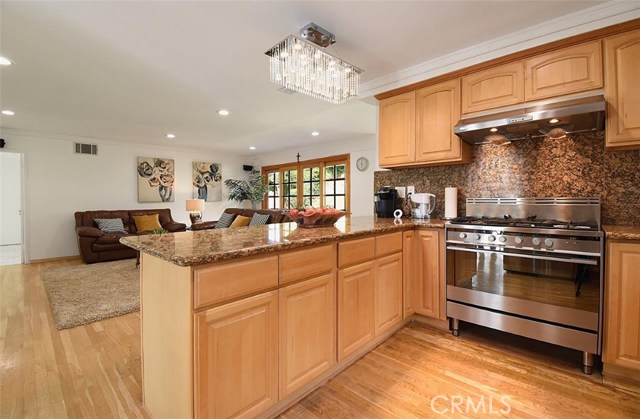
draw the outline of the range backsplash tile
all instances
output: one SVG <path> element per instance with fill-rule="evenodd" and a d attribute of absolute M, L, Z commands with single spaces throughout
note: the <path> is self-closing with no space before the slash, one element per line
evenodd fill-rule
<path fill-rule="evenodd" d="M 374 173 L 374 186 L 376 191 L 383 186 L 403 186 L 414 185 L 417 192 L 427 192 L 436 194 L 437 202 L 433 217 L 440 218 L 444 217 L 444 188 L 450 186 L 458 187 L 458 215 L 465 215 L 465 198 L 470 197 L 600 197 L 602 202 L 602 224 L 640 225 L 640 150 L 616 151 L 604 151 L 604 132 L 573 135 L 561 140 L 539 139 L 516 141 L 507 145 L 484 145 L 474 147 L 474 156 L 471 164 L 420 168 L 399 169 L 388 171 L 379 171 Z"/>

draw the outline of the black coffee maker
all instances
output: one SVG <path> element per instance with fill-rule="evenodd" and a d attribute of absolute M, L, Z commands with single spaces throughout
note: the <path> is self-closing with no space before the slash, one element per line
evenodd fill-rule
<path fill-rule="evenodd" d="M 375 198 L 375 209 L 377 217 L 382 218 L 394 218 L 394 211 L 399 208 L 399 202 L 398 193 L 396 189 L 391 187 L 385 186 L 374 194 Z"/>

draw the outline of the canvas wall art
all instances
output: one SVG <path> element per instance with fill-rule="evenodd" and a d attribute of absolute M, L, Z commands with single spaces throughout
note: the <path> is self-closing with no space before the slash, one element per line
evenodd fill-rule
<path fill-rule="evenodd" d="M 175 172 L 174 159 L 146 157 L 138 157 L 137 163 L 138 183 L 138 202 L 142 203 L 153 202 L 175 202 L 174 192 Z"/>
<path fill-rule="evenodd" d="M 192 178 L 193 190 L 193 198 L 202 199 L 208 202 L 218 201 L 222 201 L 222 180 L 221 165 L 217 163 L 201 162 L 193 162 Z"/>

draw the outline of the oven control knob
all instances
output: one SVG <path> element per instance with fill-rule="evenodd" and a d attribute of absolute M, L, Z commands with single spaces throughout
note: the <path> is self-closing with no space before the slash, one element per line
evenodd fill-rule
<path fill-rule="evenodd" d="M 553 240 L 549 239 L 545 239 L 544 244 L 548 247 L 552 247 L 554 243 Z"/>
<path fill-rule="evenodd" d="M 532 243 L 537 246 L 541 244 L 541 239 L 536 237 L 532 239 Z"/>
<path fill-rule="evenodd" d="M 501 236 L 498 238 L 501 243 L 506 243 L 507 241 L 507 237 L 505 236 Z"/>
<path fill-rule="evenodd" d="M 515 237 L 515 243 L 518 244 L 522 244 L 524 241 L 525 240 L 521 237 Z"/>
<path fill-rule="evenodd" d="M 497 239 L 496 238 L 494 235 L 489 235 L 488 237 L 488 241 L 493 242 Z"/>
<path fill-rule="evenodd" d="M 481 239 L 481 235 L 476 233 L 474 236 L 475 240 L 479 240 Z"/>
<path fill-rule="evenodd" d="M 460 233 L 459 234 L 459 238 L 463 239 L 467 237 L 467 234 L 463 232 L 462 232 Z"/>

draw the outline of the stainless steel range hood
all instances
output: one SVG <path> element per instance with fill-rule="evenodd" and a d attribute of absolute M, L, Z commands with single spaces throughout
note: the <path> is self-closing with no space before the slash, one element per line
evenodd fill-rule
<path fill-rule="evenodd" d="M 590 96 L 548 100 L 526 104 L 516 107 L 502 109 L 495 112 L 463 118 L 454 128 L 454 133 L 466 142 L 474 145 L 485 144 L 503 144 L 511 141 L 549 136 L 553 138 L 563 138 L 567 134 L 602 130 L 604 128 L 605 104 L 604 96 L 599 92 Z"/>

